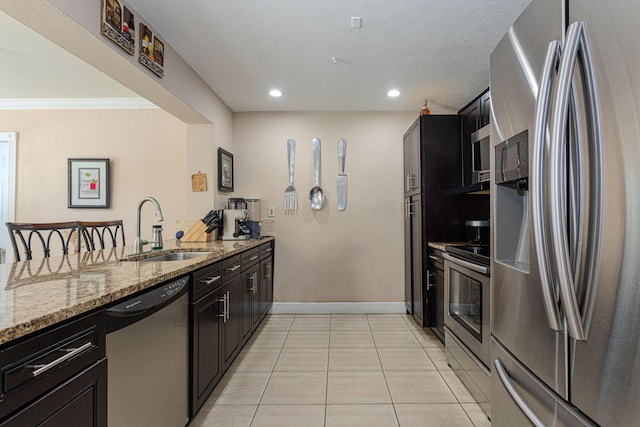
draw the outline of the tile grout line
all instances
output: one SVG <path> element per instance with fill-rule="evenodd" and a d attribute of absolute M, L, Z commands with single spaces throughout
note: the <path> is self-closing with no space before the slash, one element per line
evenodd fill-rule
<path fill-rule="evenodd" d="M 275 368 L 282 353 L 285 343 L 290 331 L 294 321 L 295 321 L 295 316 L 294 318 L 286 332 L 287 332 L 285 339 L 282 344 L 279 350 L 278 355 L 269 375 L 265 386 L 263 390 L 256 406 L 256 409 L 249 424 L 250 427 L 254 421 L 261 404 L 262 400 L 271 380 L 273 374 L 275 370 Z"/>
<path fill-rule="evenodd" d="M 385 369 L 381 359 L 378 347 L 375 343 L 374 339 L 374 344 L 376 352 L 381 368 L 386 387 L 389 394 L 390 399 L 394 414 L 397 426 L 401 426 L 396 408 L 396 404 L 391 393 Z M 367 320 L 368 323 L 368 317 Z"/>

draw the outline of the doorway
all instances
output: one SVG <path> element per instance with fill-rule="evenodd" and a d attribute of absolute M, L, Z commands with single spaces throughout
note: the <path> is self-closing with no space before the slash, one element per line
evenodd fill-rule
<path fill-rule="evenodd" d="M 14 260 L 13 251 L 9 249 L 10 245 L 9 238 L 5 224 L 7 222 L 13 222 L 15 219 L 15 197 L 16 175 L 16 152 L 17 132 L 0 132 L 0 263 L 11 262 Z"/>

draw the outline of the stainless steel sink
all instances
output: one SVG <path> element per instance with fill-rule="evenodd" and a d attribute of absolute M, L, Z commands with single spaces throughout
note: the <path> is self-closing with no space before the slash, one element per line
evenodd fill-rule
<path fill-rule="evenodd" d="M 191 251 L 187 252 L 174 252 L 141 259 L 135 260 L 141 262 L 156 261 L 180 261 L 192 259 L 201 256 L 212 254 L 214 252 L 200 252 Z"/>

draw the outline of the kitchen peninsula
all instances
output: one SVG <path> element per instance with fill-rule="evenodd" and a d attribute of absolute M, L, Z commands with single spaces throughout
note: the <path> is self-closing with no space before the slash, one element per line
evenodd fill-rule
<path fill-rule="evenodd" d="M 189 299 L 189 326 L 176 318 L 192 336 L 183 341 L 185 358 L 184 374 L 193 380 L 181 382 L 199 386 L 216 367 L 208 366 L 217 363 L 212 359 L 204 365 L 196 359 L 187 364 L 186 355 L 212 355 L 211 342 L 220 340 L 219 355 L 229 364 L 268 311 L 272 299 L 273 237 L 259 240 L 188 243 L 166 240 L 163 250 L 131 255 L 129 247 L 82 253 L 68 256 L 47 258 L 0 266 L 1 285 L 0 294 L 0 374 L 4 380 L 0 396 L 0 425 L 11 425 L 48 415 L 69 420 L 101 426 L 106 420 L 106 383 L 109 340 L 107 336 L 105 353 L 105 334 L 119 330 L 108 323 L 105 310 L 158 290 L 165 290 L 170 299 L 176 283 L 188 284 L 189 291 L 182 289 L 180 293 Z M 220 360 L 218 374 L 206 380 L 206 390 L 191 388 L 192 399 L 205 398 L 222 376 L 223 368 Z M 157 255 L 190 253 L 195 256 L 163 261 L 153 260 Z M 164 337 L 170 347 L 180 348 L 180 342 Z M 203 336 L 211 331 L 214 323 L 221 335 Z M 216 299 L 201 310 L 199 304 L 212 297 Z M 234 290 L 224 298 L 216 296 L 227 288 Z M 200 406 L 189 406 L 188 415 L 192 416 Z M 187 418 L 186 402 L 182 410 Z M 186 320 L 186 304 L 182 309 Z M 207 313 L 206 318 L 199 317 L 201 313 Z M 239 337 L 233 339 L 234 330 Z"/>

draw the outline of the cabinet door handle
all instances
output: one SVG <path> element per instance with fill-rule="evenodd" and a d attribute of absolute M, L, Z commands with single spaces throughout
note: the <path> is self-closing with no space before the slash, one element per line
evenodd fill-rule
<path fill-rule="evenodd" d="M 202 280 L 202 282 L 206 284 L 206 285 L 210 285 L 214 283 L 220 279 L 222 277 L 218 275 L 218 276 L 209 277 Z"/>
<path fill-rule="evenodd" d="M 55 360 L 49 363 L 39 367 L 32 372 L 32 377 L 35 377 L 51 369 L 57 365 L 71 358 L 88 349 L 93 346 L 93 342 L 88 342 L 83 345 L 77 348 L 71 349 L 61 349 L 67 353 Z"/>
<path fill-rule="evenodd" d="M 226 311 L 226 317 L 225 324 L 228 319 L 229 319 L 229 315 L 230 297 L 230 291 L 227 291 L 226 294 L 226 306 L 227 304 Z"/>
<path fill-rule="evenodd" d="M 252 276 L 253 286 L 253 293 L 256 294 L 258 289 L 257 282 L 257 272 L 258 271 L 254 272 Z"/>
<path fill-rule="evenodd" d="M 218 314 L 218 317 L 223 317 L 223 322 L 226 323 L 226 305 L 227 297 L 226 293 L 217 301 L 222 302 L 223 305 L 221 314 Z"/>
<path fill-rule="evenodd" d="M 226 267 L 225 269 L 230 272 L 232 272 L 240 268 L 240 264 L 236 264 L 236 265 Z"/>

